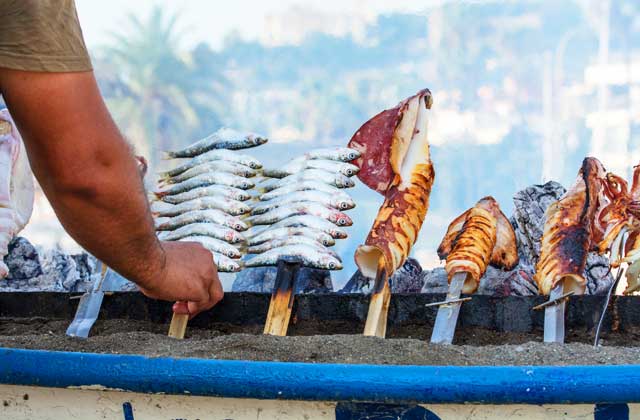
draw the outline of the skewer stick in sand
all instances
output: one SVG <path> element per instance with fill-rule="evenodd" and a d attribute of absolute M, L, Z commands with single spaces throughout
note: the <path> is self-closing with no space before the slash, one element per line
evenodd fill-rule
<path fill-rule="evenodd" d="M 369 309 L 363 334 L 366 336 L 373 336 L 385 338 L 387 325 L 388 312 L 390 304 L 391 292 L 389 284 L 389 278 L 386 271 L 386 266 L 384 257 L 379 257 L 376 276 L 370 302 Z"/>
<path fill-rule="evenodd" d="M 189 314 L 179 314 L 173 313 L 173 314 L 168 334 L 168 336 L 173 338 L 180 339 L 184 339 L 189 318 Z"/>
<path fill-rule="evenodd" d="M 564 343 L 565 333 L 565 297 L 563 295 L 563 284 L 561 281 L 559 284 L 552 288 L 550 292 L 548 304 L 545 308 L 544 329 L 544 342 L 551 343 Z"/>
<path fill-rule="evenodd" d="M 287 258 L 280 258 L 277 263 L 277 273 L 264 329 L 264 334 L 269 335 L 286 336 L 291 316 L 294 299 L 296 277 L 301 265 L 301 261 L 296 258 Z"/>
<path fill-rule="evenodd" d="M 430 342 L 436 344 L 452 344 L 453 339 L 460 310 L 463 301 L 459 299 L 463 288 L 469 274 L 466 272 L 459 272 L 453 275 L 444 303 L 439 306 Z"/>

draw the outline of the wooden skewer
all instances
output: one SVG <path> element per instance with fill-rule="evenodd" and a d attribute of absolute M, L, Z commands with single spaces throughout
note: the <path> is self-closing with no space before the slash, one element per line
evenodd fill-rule
<path fill-rule="evenodd" d="M 552 300 L 543 303 L 533 307 L 532 309 L 535 310 L 539 310 L 549 306 L 556 305 L 560 303 L 569 297 L 575 294 L 574 290 L 568 292 L 563 294 Z"/>
<path fill-rule="evenodd" d="M 384 257 L 380 257 L 378 264 L 375 282 L 374 285 L 363 335 L 368 336 L 373 336 L 385 338 L 387 325 L 388 312 L 390 304 L 391 292 L 386 269 L 386 265 Z"/>
<path fill-rule="evenodd" d="M 425 303 L 425 307 L 444 306 L 449 305 L 455 303 L 459 303 L 466 302 L 472 300 L 472 297 L 466 297 L 462 298 L 459 298 L 448 300 L 437 302 L 426 304 Z"/>
<path fill-rule="evenodd" d="M 174 313 L 171 322 L 168 334 L 168 336 L 173 338 L 180 339 L 184 339 L 189 318 L 189 314 L 178 314 Z"/>
<path fill-rule="evenodd" d="M 301 263 L 298 259 L 292 258 L 281 258 L 277 264 L 278 269 L 263 333 L 269 335 L 286 336 L 291 316 L 294 299 L 295 286 L 295 282 Z"/>

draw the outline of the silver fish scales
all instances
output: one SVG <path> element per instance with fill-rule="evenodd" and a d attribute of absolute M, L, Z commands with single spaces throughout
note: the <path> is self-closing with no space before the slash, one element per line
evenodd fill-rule
<path fill-rule="evenodd" d="M 165 195 L 159 198 L 162 201 L 171 204 L 179 204 L 186 201 L 190 201 L 198 198 L 207 197 L 221 197 L 241 201 L 245 201 L 251 198 L 251 195 L 246 191 L 238 188 L 221 185 L 211 185 L 204 187 L 198 187 L 191 190 L 173 195 Z"/>
<path fill-rule="evenodd" d="M 206 162 L 195 166 L 181 173 L 174 176 L 167 175 L 167 173 L 161 174 L 161 182 L 168 184 L 175 184 L 192 178 L 201 175 L 218 172 L 230 173 L 231 174 L 247 178 L 254 177 L 257 173 L 256 171 L 244 165 L 233 162 L 219 160 L 217 161 Z"/>
<path fill-rule="evenodd" d="M 269 266 L 276 265 L 278 260 L 282 257 L 287 256 L 292 256 L 300 258 L 304 266 L 314 268 L 329 270 L 339 270 L 343 267 L 341 262 L 336 258 L 321 248 L 307 245 L 299 244 L 295 245 L 278 247 L 257 255 L 248 260 L 243 263 L 244 267 L 250 267 Z"/>
<path fill-rule="evenodd" d="M 319 181 L 311 180 L 304 180 L 302 181 L 296 181 L 290 184 L 278 188 L 265 193 L 260 196 L 260 201 L 268 201 L 278 197 L 299 191 L 318 191 L 332 194 L 341 193 L 345 193 L 334 186 Z"/>
<path fill-rule="evenodd" d="M 268 138 L 252 133 L 244 133 L 228 128 L 222 128 L 209 136 L 190 145 L 183 149 L 176 151 L 166 152 L 167 157 L 172 158 L 184 158 L 195 157 L 211 150 L 218 149 L 236 150 L 254 147 L 261 145 L 267 142 Z"/>
<path fill-rule="evenodd" d="M 269 228 L 261 231 L 251 236 L 247 235 L 247 241 L 248 245 L 257 245 L 272 240 L 294 237 L 295 236 L 303 236 L 312 239 L 325 246 L 333 246 L 335 243 L 335 239 L 330 235 L 318 229 L 303 227 L 285 227 L 281 228 Z"/>
<path fill-rule="evenodd" d="M 245 203 L 238 201 L 221 197 L 203 197 L 184 202 L 174 205 L 161 202 L 156 202 L 152 203 L 151 208 L 152 212 L 157 216 L 164 217 L 170 217 L 175 216 L 192 211 L 210 209 L 218 209 L 230 215 L 237 216 L 250 212 L 250 207 Z"/>
<path fill-rule="evenodd" d="M 221 161 L 231 162 L 241 164 L 255 170 L 261 169 L 262 165 L 259 161 L 250 155 L 228 150 L 213 150 L 193 158 L 183 164 L 162 174 L 165 176 L 171 177 L 181 174 L 194 167 L 208 162 Z"/>
<path fill-rule="evenodd" d="M 339 188 L 350 188 L 356 185 L 350 178 L 338 173 L 334 173 L 319 169 L 308 169 L 299 173 L 285 177 L 281 179 L 271 179 L 259 185 L 259 187 L 262 191 L 267 192 L 283 187 L 298 181 L 318 181 Z"/>
<path fill-rule="evenodd" d="M 341 191 L 336 194 L 332 194 L 320 191 L 307 190 L 291 193 L 276 197 L 271 200 L 258 203 L 252 206 L 251 214 L 253 215 L 265 213 L 275 208 L 289 203 L 300 202 L 314 202 L 343 211 L 354 208 L 356 203 L 346 194 Z"/>
<path fill-rule="evenodd" d="M 310 215 L 325 219 L 339 226 L 352 226 L 352 220 L 345 214 L 339 211 L 314 202 L 294 202 L 278 207 L 263 214 L 251 216 L 246 219 L 246 222 L 253 225 L 267 225 L 275 223 L 292 216 L 301 215 Z"/>
<path fill-rule="evenodd" d="M 204 174 L 197 176 L 176 184 L 172 184 L 165 188 L 155 192 L 156 196 L 161 197 L 168 195 L 176 195 L 197 188 L 215 185 L 223 185 L 246 190 L 254 187 L 254 183 L 249 180 L 250 179 L 227 173 L 220 172 L 218 173 L 214 173 Z"/>
<path fill-rule="evenodd" d="M 305 215 L 301 215 L 297 216 L 293 216 L 282 220 L 270 226 L 270 229 L 274 229 L 286 227 L 306 227 L 320 230 L 330 235 L 335 239 L 343 239 L 347 237 L 346 231 L 338 227 L 330 221 L 315 216 Z"/>
<path fill-rule="evenodd" d="M 193 224 L 189 224 L 171 231 L 162 231 L 158 233 L 158 239 L 165 241 L 174 241 L 193 236 L 203 236 L 221 240 L 231 244 L 237 244 L 245 241 L 244 235 L 230 228 L 220 225 L 212 223 L 195 223 Z"/>
<path fill-rule="evenodd" d="M 218 209 L 207 209 L 203 210 L 196 210 L 188 212 L 169 218 L 163 218 L 164 220 L 157 219 L 156 230 L 160 231 L 167 230 L 174 230 L 187 225 L 195 223 L 212 223 L 228 227 L 237 231 L 245 231 L 249 228 L 241 219 L 235 216 L 232 216 Z"/>

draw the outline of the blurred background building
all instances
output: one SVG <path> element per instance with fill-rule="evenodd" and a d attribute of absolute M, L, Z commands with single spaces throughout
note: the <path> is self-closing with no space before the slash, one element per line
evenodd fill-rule
<path fill-rule="evenodd" d="M 573 182 L 582 159 L 588 155 L 599 157 L 608 169 L 626 176 L 640 160 L 640 3 L 634 0 L 446 1 L 261 1 L 236 0 L 233 4 L 195 0 L 180 2 L 161 0 L 144 2 L 76 0 L 80 19 L 103 95 L 121 130 L 141 154 L 149 157 L 154 171 L 163 167 L 160 151 L 188 144 L 224 125 L 268 134 L 271 140 L 261 153 L 266 164 L 276 165 L 313 147 L 345 144 L 363 122 L 425 86 L 434 92 L 432 150 L 436 175 L 431 208 L 413 255 L 427 268 L 439 263 L 434 251 L 450 221 L 484 195 L 495 195 L 507 214 L 511 213 L 513 193 L 529 185 L 552 179 L 568 186 Z M 358 203 L 350 236 L 338 249 L 348 266 L 334 277 L 337 287 L 346 281 L 355 268 L 349 256 L 364 239 L 382 199 L 359 184 L 353 193 Z M 63 232 L 41 193 L 26 236 L 38 244 L 73 249 L 75 244 Z"/>

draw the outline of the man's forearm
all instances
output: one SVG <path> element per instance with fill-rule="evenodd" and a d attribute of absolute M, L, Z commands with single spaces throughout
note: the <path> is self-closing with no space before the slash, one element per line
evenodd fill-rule
<path fill-rule="evenodd" d="M 128 146 L 110 117 L 98 90 L 93 73 L 42 73 L 22 72 L 0 69 L 0 88 L 24 139 L 33 171 L 64 227 L 82 246 L 125 276 L 144 285 L 162 268 L 164 258 L 162 249 L 154 234 L 153 224 L 135 159 Z"/>

